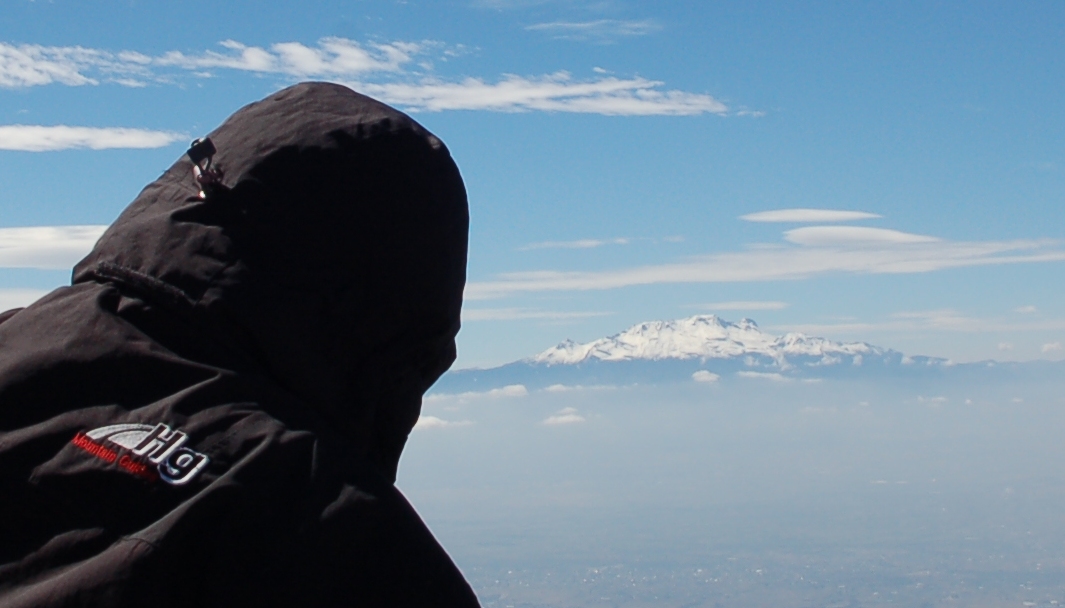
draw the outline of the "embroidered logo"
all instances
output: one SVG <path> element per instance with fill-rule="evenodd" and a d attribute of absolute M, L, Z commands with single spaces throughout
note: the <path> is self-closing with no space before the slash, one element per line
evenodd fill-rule
<path fill-rule="evenodd" d="M 171 485 L 184 485 L 198 475 L 210 463 L 207 456 L 184 446 L 189 436 L 180 430 L 173 430 L 165 424 L 161 423 L 154 426 L 141 424 L 120 424 L 101 427 L 75 436 L 70 443 L 110 464 L 117 462 L 119 467 L 135 475 L 151 480 L 160 479 Z"/>

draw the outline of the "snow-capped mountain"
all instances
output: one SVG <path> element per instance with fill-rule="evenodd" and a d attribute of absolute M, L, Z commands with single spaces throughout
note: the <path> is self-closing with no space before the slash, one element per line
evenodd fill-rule
<path fill-rule="evenodd" d="M 584 343 L 567 340 L 534 356 L 495 368 L 455 370 L 444 375 L 431 390 L 446 393 L 489 390 L 520 384 L 531 390 L 556 385 L 605 385 L 655 384 L 697 381 L 763 378 L 786 380 L 866 377 L 906 377 L 914 380 L 937 374 L 984 374 L 989 367 L 983 363 L 955 366 L 945 359 L 918 356 L 908 357 L 897 351 L 861 342 L 839 342 L 797 333 L 775 335 L 762 331 L 753 320 L 745 319 L 733 323 L 712 315 L 699 315 L 678 320 L 643 322 L 615 335 Z"/>
<path fill-rule="evenodd" d="M 567 340 L 526 360 L 530 364 L 579 364 L 593 360 L 618 362 L 637 360 L 698 359 L 702 360 L 752 357 L 767 358 L 786 368 L 790 358 L 817 358 L 823 366 L 844 363 L 860 365 L 866 357 L 882 357 L 892 352 L 863 342 L 842 343 L 798 333 L 775 336 L 762 331 L 753 320 L 745 318 L 735 323 L 725 321 L 715 315 L 698 315 L 674 321 L 656 321 L 640 323 L 616 335 L 582 344 Z"/>

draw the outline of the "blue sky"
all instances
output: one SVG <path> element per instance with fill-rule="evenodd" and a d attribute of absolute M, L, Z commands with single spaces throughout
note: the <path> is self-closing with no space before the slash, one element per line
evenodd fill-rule
<path fill-rule="evenodd" d="M 139 190 L 182 154 L 189 140 L 210 130 L 236 109 L 291 83 L 311 79 L 340 81 L 408 111 L 449 145 L 466 179 L 472 216 L 468 295 L 458 366 L 489 366 L 531 355 L 567 338 L 586 342 L 643 321 L 714 312 L 729 320 L 751 316 L 768 332 L 800 331 L 959 360 L 1062 358 L 1065 339 L 1065 162 L 1063 117 L 1065 4 L 968 2 L 646 3 L 612 1 L 317 2 L 312 9 L 258 2 L 172 3 L 11 0 L 0 17 L 0 308 L 22 304 L 69 279 L 69 268 Z"/>

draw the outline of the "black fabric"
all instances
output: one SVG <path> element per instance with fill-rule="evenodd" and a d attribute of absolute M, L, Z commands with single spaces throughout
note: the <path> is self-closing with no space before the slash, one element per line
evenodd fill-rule
<path fill-rule="evenodd" d="M 241 109 L 211 134 L 224 185 L 201 200 L 189 160 L 182 159 L 141 192 L 74 271 L 73 282 L 22 310 L 0 314 L 0 606 L 475 606 L 476 598 L 452 562 L 393 484 L 401 450 L 419 415 L 421 395 L 453 361 L 465 275 L 468 212 L 462 179 L 444 144 L 404 114 L 338 85 L 305 82 Z"/>

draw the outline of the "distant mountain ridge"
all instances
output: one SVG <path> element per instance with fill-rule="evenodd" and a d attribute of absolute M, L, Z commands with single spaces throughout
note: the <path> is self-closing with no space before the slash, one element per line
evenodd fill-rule
<path fill-rule="evenodd" d="M 788 333 L 782 336 L 776 336 L 763 332 L 753 320 L 745 318 L 735 323 L 725 321 L 715 315 L 698 315 L 671 321 L 654 321 L 637 324 L 618 334 L 583 344 L 567 340 L 526 360 L 529 364 L 580 364 L 591 360 L 612 361 L 687 359 L 722 359 L 751 356 L 768 357 L 786 369 L 791 357 L 817 357 L 825 365 L 845 363 L 861 365 L 865 357 L 892 356 L 894 352 L 862 342 L 842 343 L 798 333 Z"/>
<path fill-rule="evenodd" d="M 431 390 L 436 393 L 457 393 L 489 390 L 520 384 L 531 390 L 558 385 L 570 386 L 654 384 L 760 378 L 785 381 L 839 378 L 930 379 L 948 374 L 981 378 L 991 373 L 1030 374 L 1034 377 L 1065 367 L 1063 362 L 1006 363 L 986 362 L 956 365 L 943 358 L 905 355 L 901 352 L 862 342 L 839 342 L 795 332 L 777 336 L 763 331 L 750 318 L 731 323 L 715 315 L 698 315 L 678 320 L 643 322 L 615 335 L 580 344 L 570 339 L 530 357 L 491 369 L 466 369 L 447 372 Z"/>

